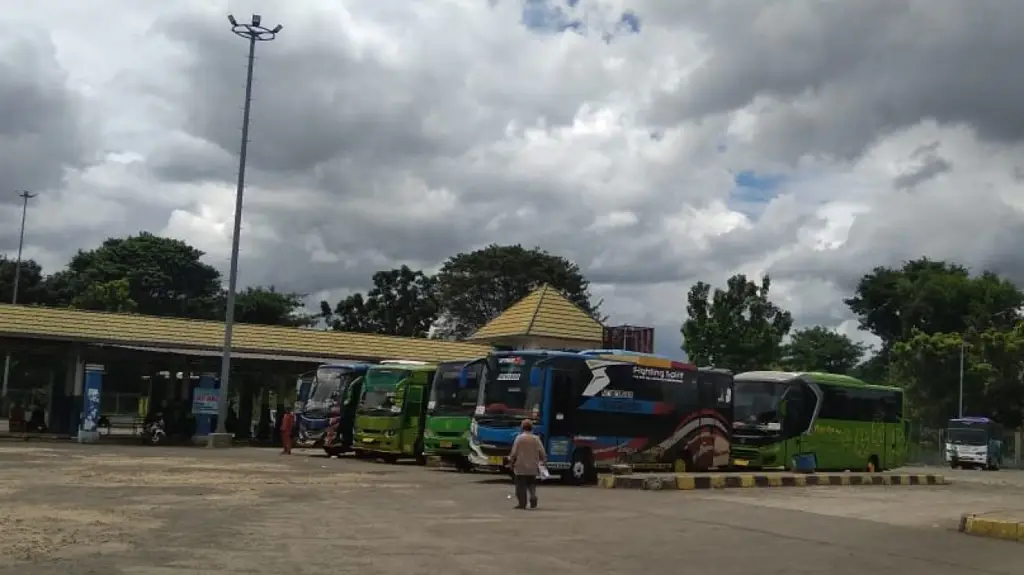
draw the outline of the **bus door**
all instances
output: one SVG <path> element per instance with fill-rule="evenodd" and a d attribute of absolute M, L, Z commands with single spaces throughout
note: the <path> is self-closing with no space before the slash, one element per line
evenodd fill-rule
<path fill-rule="evenodd" d="M 785 449 L 782 462 L 787 464 L 791 463 L 794 456 L 806 453 L 814 454 L 818 468 L 825 466 L 822 461 L 818 460 L 820 455 L 815 444 L 807 440 L 807 436 L 813 421 L 815 402 L 815 394 L 805 383 L 801 382 L 790 386 L 784 392 L 780 403 L 783 445 Z"/>
<path fill-rule="evenodd" d="M 709 417 L 701 416 L 698 421 L 699 446 L 693 456 L 693 462 L 697 469 L 710 469 L 716 465 L 714 454 L 715 450 L 713 428 L 714 421 Z M 718 403 L 718 387 L 716 383 L 718 373 L 699 373 L 697 378 L 698 396 L 699 405 L 701 410 L 714 410 Z"/>
<path fill-rule="evenodd" d="M 531 373 L 531 388 L 535 387 L 536 378 L 542 377 L 544 398 L 541 411 L 541 420 L 546 423 L 544 438 L 549 461 L 553 468 L 565 468 L 570 464 L 574 445 L 573 438 L 575 429 L 576 407 L 572 372 L 556 367 L 549 361 L 539 362 Z"/>

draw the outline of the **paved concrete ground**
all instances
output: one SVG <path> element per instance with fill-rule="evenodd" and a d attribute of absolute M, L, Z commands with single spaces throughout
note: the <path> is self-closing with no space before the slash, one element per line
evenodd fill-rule
<path fill-rule="evenodd" d="M 1009 505 L 1024 494 L 1015 479 L 999 485 L 966 482 L 946 487 L 753 489 L 712 492 L 642 492 L 557 487 L 542 487 L 542 510 L 512 511 L 507 481 L 494 477 L 301 455 L 285 458 L 270 450 L 244 449 L 209 451 L 201 449 L 17 444 L 0 444 L 0 574 L 71 574 L 296 573 L 423 574 L 548 573 L 593 575 L 696 570 L 720 575 L 829 572 L 838 575 L 880 571 L 916 574 L 1022 573 L 1024 546 L 956 534 L 958 515 L 968 507 Z"/>

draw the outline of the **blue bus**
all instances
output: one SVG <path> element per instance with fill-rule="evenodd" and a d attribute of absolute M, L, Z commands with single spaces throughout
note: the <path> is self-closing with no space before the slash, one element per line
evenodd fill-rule
<path fill-rule="evenodd" d="M 529 350 L 495 352 L 466 366 L 464 373 L 483 362 L 478 399 L 470 432 L 470 462 L 477 468 L 508 471 L 507 457 L 522 420 L 530 418 L 548 453 L 548 469 L 570 484 L 596 483 L 598 471 L 624 462 L 636 469 L 694 471 L 728 467 L 732 424 L 732 374 L 721 370 L 699 370 L 694 366 L 658 356 L 614 350 L 593 350 L 577 352 Z"/>
<path fill-rule="evenodd" d="M 296 425 L 299 442 L 304 443 L 322 444 L 332 416 L 339 414 L 343 399 L 352 392 L 352 384 L 366 374 L 369 364 L 357 363 L 323 364 L 317 368 L 304 402 L 296 410 Z M 303 381 L 301 377 L 298 385 L 301 389 Z M 300 402 L 302 397 L 300 388 Z"/>

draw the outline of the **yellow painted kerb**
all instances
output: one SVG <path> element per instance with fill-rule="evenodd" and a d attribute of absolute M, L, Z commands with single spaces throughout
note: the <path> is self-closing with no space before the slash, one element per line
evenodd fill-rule
<path fill-rule="evenodd" d="M 82 342 L 86 343 L 214 350 L 222 349 L 224 325 L 220 322 L 168 318 L 133 314 L 120 314 L 45 307 L 0 304 L 0 337 Z M 487 354 L 491 348 L 482 345 L 425 339 L 245 324 L 237 324 L 233 333 L 233 349 L 243 352 L 359 360 L 394 358 L 432 362 L 479 357 Z"/>
<path fill-rule="evenodd" d="M 1002 518 L 971 515 L 964 515 L 961 520 L 960 531 L 969 534 L 979 536 L 1020 542 L 1024 542 L 1024 521 L 1015 521 Z"/>

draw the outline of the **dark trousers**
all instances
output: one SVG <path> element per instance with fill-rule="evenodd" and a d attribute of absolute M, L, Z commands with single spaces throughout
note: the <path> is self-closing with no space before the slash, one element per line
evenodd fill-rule
<path fill-rule="evenodd" d="M 514 475 L 514 482 L 517 501 L 520 508 L 525 508 L 529 499 L 530 507 L 536 507 L 538 502 L 536 491 L 537 483 L 537 477 L 533 475 Z"/>

